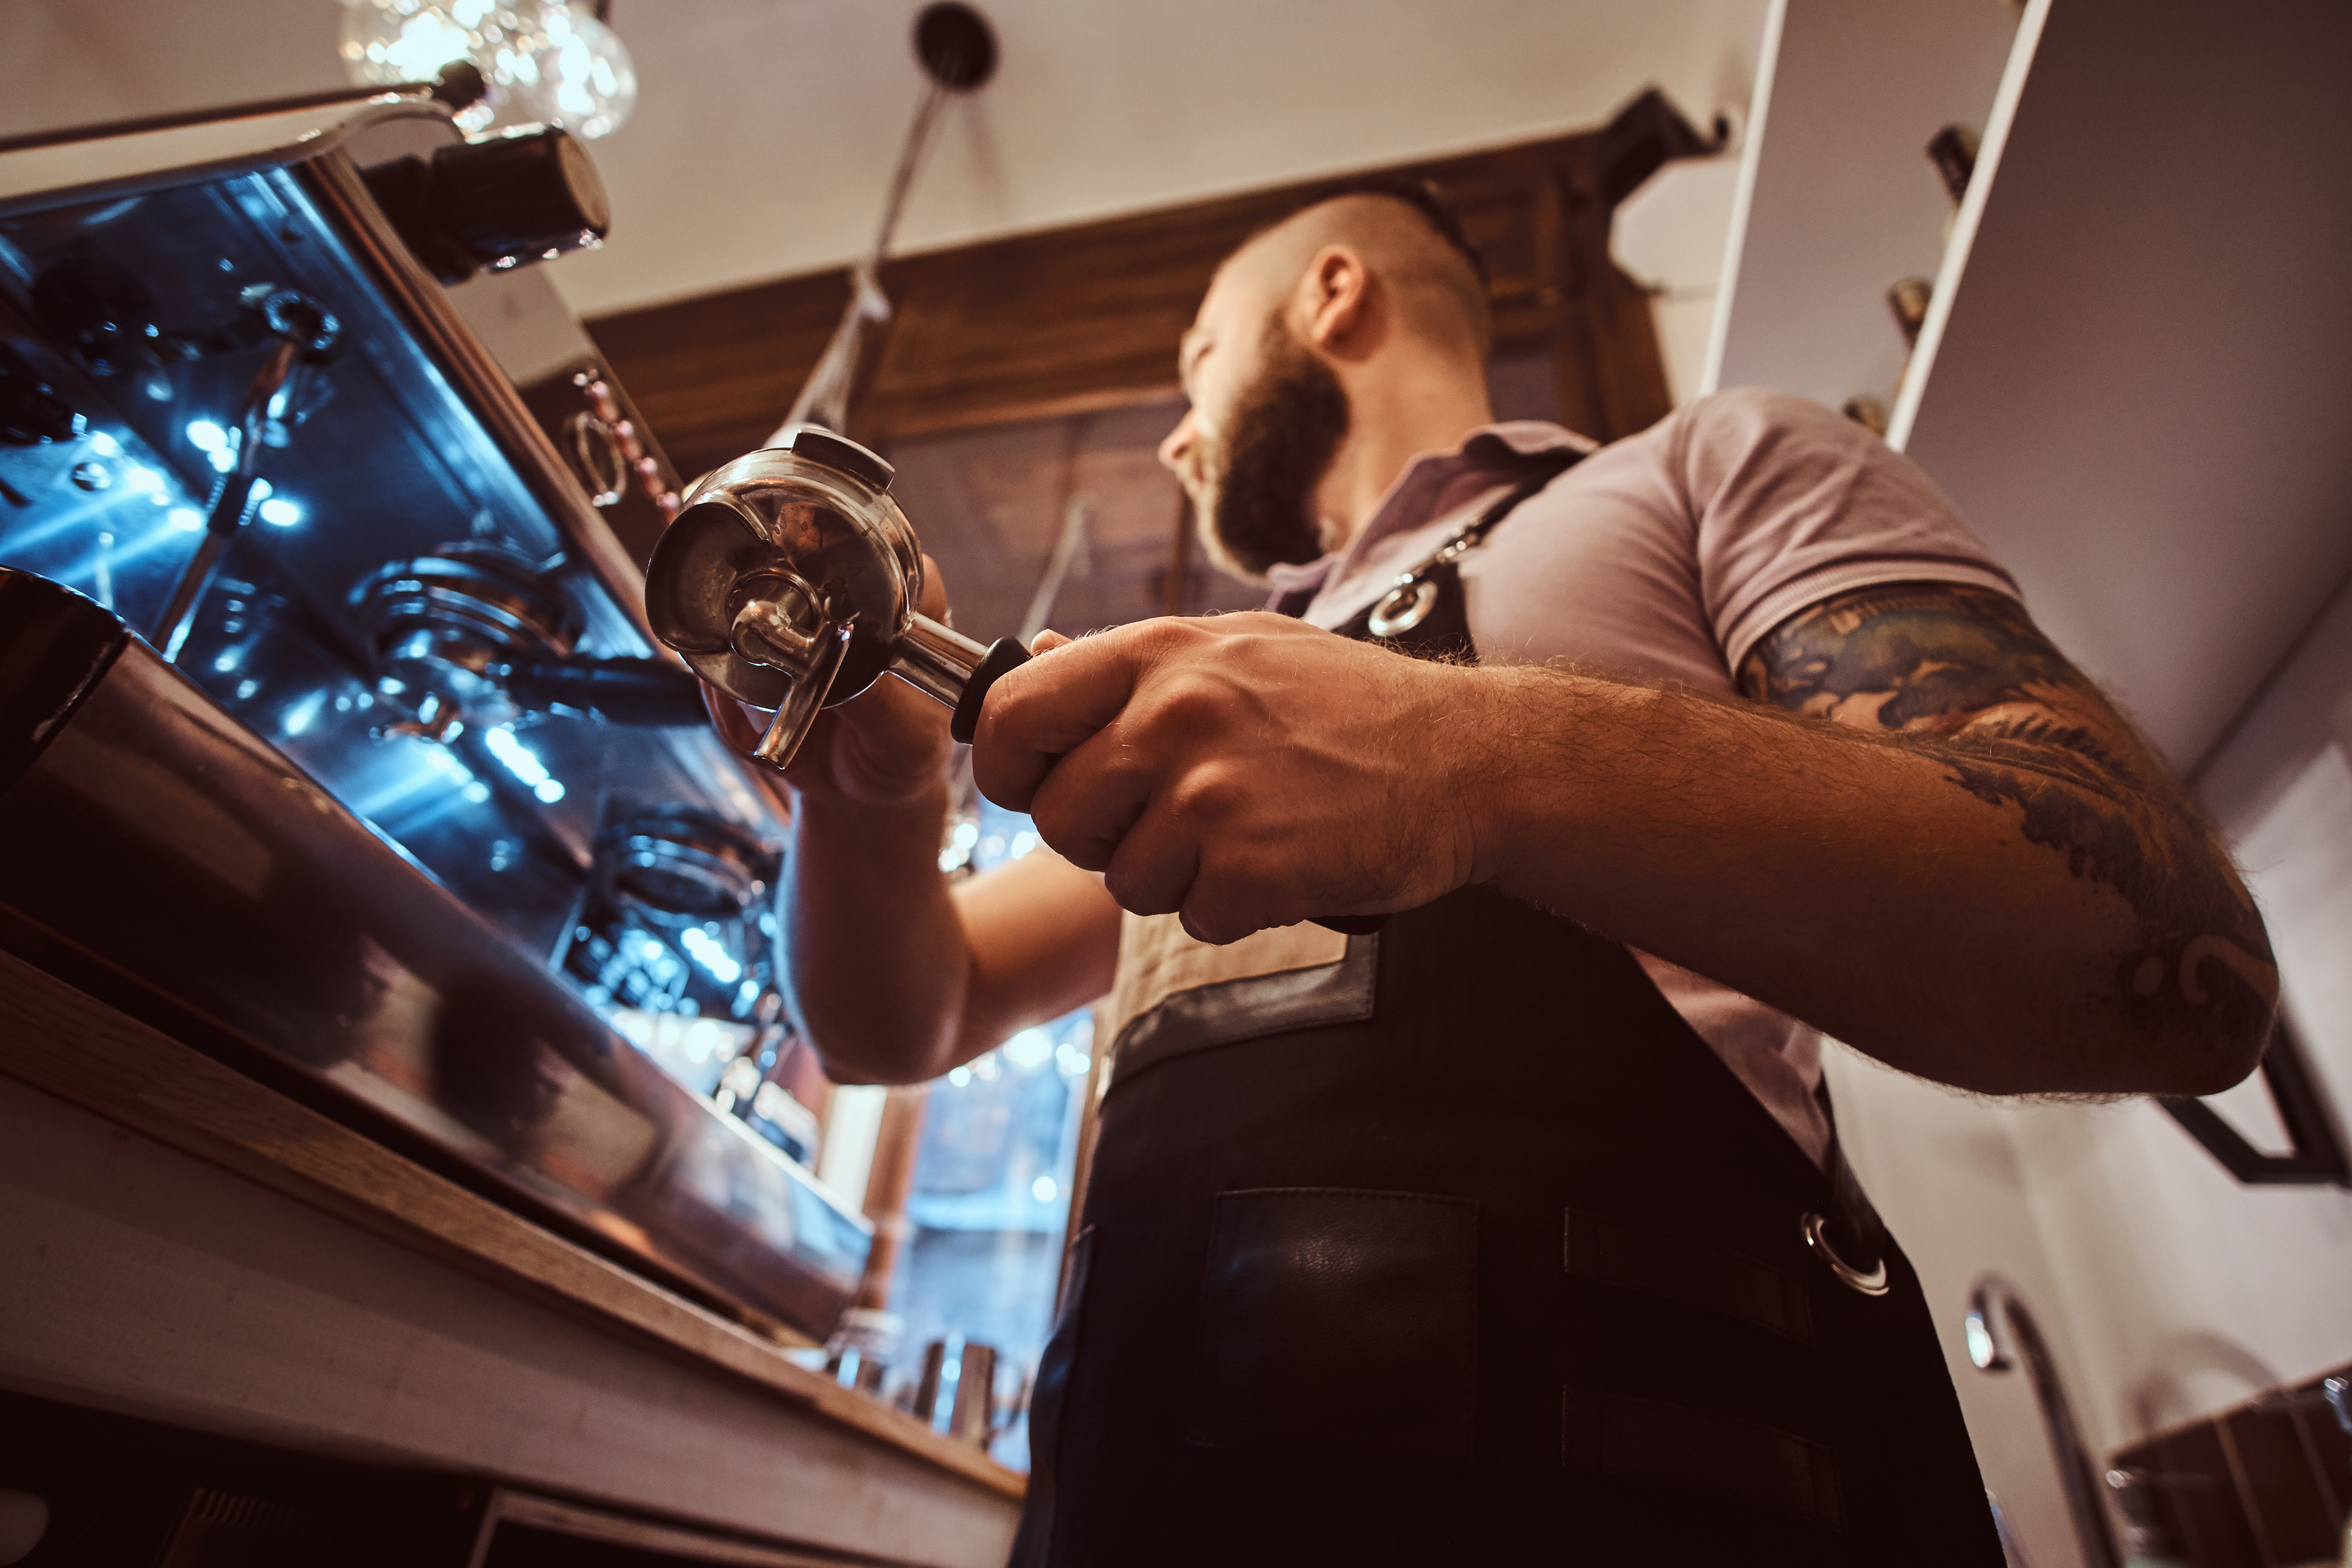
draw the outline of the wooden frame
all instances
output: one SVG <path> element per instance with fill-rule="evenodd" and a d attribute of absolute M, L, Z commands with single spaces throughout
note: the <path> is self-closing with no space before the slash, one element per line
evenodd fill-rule
<path fill-rule="evenodd" d="M 1373 174 L 1433 179 L 1450 195 L 1489 268 L 1497 353 L 1545 352 L 1551 358 L 1562 422 L 1603 441 L 1646 427 L 1672 407 L 1646 295 L 1607 253 L 1613 206 L 1666 159 L 1710 149 L 1654 90 L 1638 99 L 1606 127 L 1589 132 L 1310 182 L 894 259 L 881 272 L 897 314 L 863 369 L 851 433 L 879 447 L 898 437 L 1124 405 L 1176 395 L 1176 346 L 1220 260 L 1250 234 L 1304 205 Z M 683 473 L 702 472 L 756 446 L 783 417 L 849 298 L 848 271 L 837 268 L 599 318 L 590 330 Z"/>

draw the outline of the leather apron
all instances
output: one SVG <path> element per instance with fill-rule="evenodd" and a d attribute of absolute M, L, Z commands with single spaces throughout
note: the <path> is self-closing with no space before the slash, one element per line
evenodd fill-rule
<path fill-rule="evenodd" d="M 1176 990 L 1118 1030 L 1081 1226 L 1031 1410 L 1033 1474 L 1013 1568 L 1108 1568 L 1577 1563 L 1609 1568 L 1757 1564 L 2000 1568 L 2003 1560 L 1957 1401 L 1916 1276 L 1852 1185 L 1817 1167 L 1613 940 L 1477 887 L 1328 944 L 1326 961 Z M 1414 655 L 1475 658 L 1454 559 L 1572 457 L 1563 453 L 1345 630 Z"/>

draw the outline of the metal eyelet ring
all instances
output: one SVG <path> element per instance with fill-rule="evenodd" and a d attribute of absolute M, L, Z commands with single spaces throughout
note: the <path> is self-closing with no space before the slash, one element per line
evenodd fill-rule
<path fill-rule="evenodd" d="M 1861 1294 L 1874 1297 L 1886 1295 L 1890 1288 L 1887 1269 L 1884 1259 L 1879 1260 L 1866 1272 L 1857 1270 L 1839 1257 L 1828 1240 L 1825 1217 L 1817 1212 L 1809 1212 L 1803 1216 L 1802 1234 L 1810 1248 L 1822 1258 L 1839 1281 Z"/>
<path fill-rule="evenodd" d="M 1438 585 L 1429 579 L 1413 579 L 1399 584 L 1379 601 L 1368 619 L 1367 629 L 1374 637 L 1387 637 L 1412 629 L 1424 620 L 1436 602 Z"/>
<path fill-rule="evenodd" d="M 631 471 L 628 457 L 614 426 L 590 411 L 575 412 L 567 422 L 575 472 L 588 491 L 591 505 L 601 510 L 620 502 Z"/>

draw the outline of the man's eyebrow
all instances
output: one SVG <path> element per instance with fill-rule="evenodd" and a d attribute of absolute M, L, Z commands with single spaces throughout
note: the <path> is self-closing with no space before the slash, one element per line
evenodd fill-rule
<path fill-rule="evenodd" d="M 1179 382 L 1188 382 L 1191 371 L 1205 343 L 1204 336 L 1197 327 L 1188 328 L 1180 341 L 1179 351 Z"/>

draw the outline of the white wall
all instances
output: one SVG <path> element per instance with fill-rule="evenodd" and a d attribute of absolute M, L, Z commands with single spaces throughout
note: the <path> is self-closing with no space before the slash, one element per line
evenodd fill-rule
<path fill-rule="evenodd" d="M 2282 1383 L 2300 1382 L 2352 1360 L 2352 1194 L 2336 1187 L 2242 1187 L 2153 1104 L 2140 1101 L 2119 1105 L 1984 1108 L 1986 1123 L 2004 1126 L 2014 1144 L 2051 1279 L 2067 1317 L 2077 1401 L 2095 1440 L 2110 1448 Z M 2334 721 L 2352 699 L 2352 598 L 2340 598 L 2316 635 L 2208 773 L 2206 794 L 2246 869 L 2278 949 L 2287 1004 L 2318 1078 L 2337 1108 L 2352 1102 L 2352 769 Z M 2278 1124 L 2257 1081 L 2215 1102 L 2260 1146 L 2279 1144 Z"/>
<path fill-rule="evenodd" d="M 1620 267 L 1651 289 L 1652 310 L 1672 397 L 1677 407 L 1700 395 L 1721 291 L 1723 260 L 1729 245 L 1736 193 L 1741 171 L 1741 147 L 1736 142 L 1716 156 L 1670 162 L 1620 205 L 1612 226 L 1612 248 Z"/>
<path fill-rule="evenodd" d="M 2242 1187 L 2152 1102 L 2006 1104 L 1942 1090 L 1840 1050 L 1829 1061 L 1832 1089 L 1856 1169 L 1920 1269 L 1989 1484 L 2011 1511 L 2038 1568 L 2074 1562 L 2072 1536 L 2031 1396 L 2021 1375 L 1987 1376 L 1970 1367 L 1958 1331 L 1969 1289 L 1987 1272 L 2012 1279 L 2047 1331 L 2086 1436 L 2101 1457 L 2155 1431 L 2352 1361 L 2352 1194 L 2336 1187 Z M 2207 773 L 2204 793 L 2246 869 L 2278 949 L 2287 1002 L 2316 1074 L 2336 1107 L 2352 1106 L 2352 777 L 2342 722 L 2352 710 L 2352 594 L 2345 594 Z M 2214 1101 L 2259 1147 L 2283 1147 L 2279 1123 L 2257 1079 Z"/>
<path fill-rule="evenodd" d="M 2198 784 L 2242 858 L 2271 926 L 2289 1004 L 2323 1080 L 2340 1102 L 2352 1090 L 2352 788 L 2341 722 L 2352 690 L 2352 612 L 2340 587 L 2352 565 L 2352 463 L 2340 432 L 2352 367 L 2352 313 L 2335 280 L 2352 264 L 2352 135 L 2337 111 L 2352 57 L 2352 15 L 2332 0 L 2285 0 L 2221 26 L 2187 0 L 2052 0 L 1989 186 L 1962 224 L 1895 433 L 2015 571 L 2039 621 L 2080 664 L 2115 686 L 2177 763 L 2207 757 Z M 2352 1194 L 2328 1188 L 2242 1188 L 2153 1106 L 2050 1106 L 2003 1111 L 2074 1349 L 2070 1363 L 2094 1436 L 2110 1446 L 2352 1357 Z M 2258 1085 L 2219 1101 L 2252 1135 L 2278 1132 Z M 1923 1166 L 1922 1213 L 1938 1212 Z"/>
<path fill-rule="evenodd" d="M 1842 1140 L 1857 1173 L 1919 1273 L 1988 1488 L 2001 1505 L 2034 1568 L 2081 1568 L 2067 1510 L 2032 1390 L 2023 1373 L 1981 1374 L 1970 1363 L 1961 1328 L 1970 1291 L 1989 1273 L 2009 1280 L 2035 1313 L 2060 1363 L 2070 1371 L 2081 1363 L 2082 1337 L 2063 1311 L 2062 1275 L 2045 1251 L 2036 1212 L 2035 1181 L 2018 1152 L 2014 1109 L 1902 1075 L 1841 1047 L 1832 1047 L 1824 1060 Z"/>

